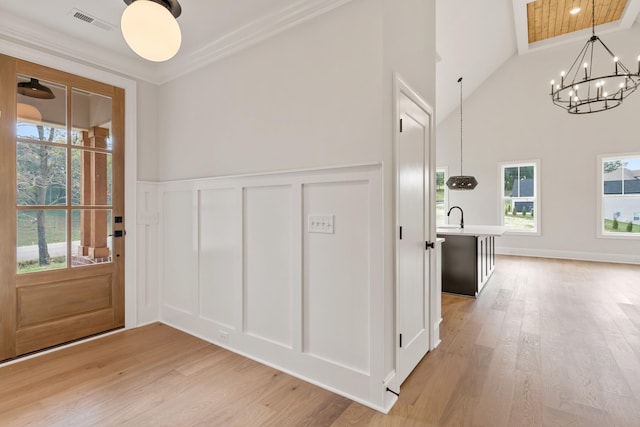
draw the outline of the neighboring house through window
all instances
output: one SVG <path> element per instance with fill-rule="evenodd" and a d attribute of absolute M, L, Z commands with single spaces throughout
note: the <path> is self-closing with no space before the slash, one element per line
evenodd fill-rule
<path fill-rule="evenodd" d="M 500 167 L 501 185 L 501 201 L 500 210 L 501 224 L 506 227 L 508 232 L 521 233 L 539 234 L 539 172 L 539 161 L 501 163 Z"/>
<path fill-rule="evenodd" d="M 447 167 L 437 167 L 436 170 L 436 226 L 439 226 L 447 224 L 447 220 L 446 213 L 448 209 L 448 189 L 445 184 L 448 178 Z"/>
<path fill-rule="evenodd" d="M 598 233 L 600 237 L 640 238 L 640 152 L 635 154 L 599 156 L 598 160 L 599 170 L 599 220 Z"/>

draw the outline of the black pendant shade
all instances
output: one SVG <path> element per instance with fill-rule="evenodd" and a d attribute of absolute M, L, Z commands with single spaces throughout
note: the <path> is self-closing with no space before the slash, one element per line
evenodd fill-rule
<path fill-rule="evenodd" d="M 17 92 L 22 95 L 29 97 L 41 99 L 54 99 L 55 95 L 50 88 L 39 83 L 38 79 L 32 78 L 27 82 L 19 82 L 17 85 Z"/>
<path fill-rule="evenodd" d="M 474 176 L 451 176 L 446 183 L 447 187 L 452 190 L 471 190 L 475 188 L 479 184 Z"/>
<path fill-rule="evenodd" d="M 446 183 L 447 187 L 451 190 L 471 190 L 475 189 L 478 184 L 478 182 L 474 176 L 467 176 L 463 175 L 462 164 L 462 77 L 458 78 L 458 83 L 460 83 L 460 175 L 456 176 L 452 176 L 448 179 Z"/>

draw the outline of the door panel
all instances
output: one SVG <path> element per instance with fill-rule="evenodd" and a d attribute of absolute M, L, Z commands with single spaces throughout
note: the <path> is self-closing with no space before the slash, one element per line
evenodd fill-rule
<path fill-rule="evenodd" d="M 429 264 L 426 260 L 425 247 L 429 211 L 426 207 L 426 167 L 428 163 L 428 147 L 430 132 L 428 115 L 409 99 L 402 95 L 400 114 L 402 121 L 402 129 L 399 136 L 397 151 L 398 195 L 398 204 L 397 221 L 403 232 L 397 241 L 398 263 L 398 329 L 401 336 L 398 353 L 398 383 L 402 383 L 427 352 L 429 347 L 429 295 L 428 290 Z"/>
<path fill-rule="evenodd" d="M 3 151 L 10 160 L 1 160 L 0 200 L 7 211 L 14 210 L 13 221 L 0 220 L 2 247 L 10 247 L 13 255 L 0 258 L 0 312 L 13 312 L 12 318 L 2 317 L 0 359 L 5 359 L 124 326 L 124 237 L 111 236 L 119 230 L 124 236 L 124 90 L 13 58 L 0 56 L 0 76 L 2 87 L 19 89 L 2 91 L 2 105 L 11 111 L 1 116 Z M 30 91 L 34 85 L 45 85 L 54 96 L 34 96 Z"/>

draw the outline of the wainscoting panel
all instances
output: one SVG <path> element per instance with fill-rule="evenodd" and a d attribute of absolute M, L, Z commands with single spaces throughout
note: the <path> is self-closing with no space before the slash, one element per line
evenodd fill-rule
<path fill-rule="evenodd" d="M 370 292 L 369 267 L 370 260 L 369 253 L 369 189 L 366 180 L 303 185 L 304 222 L 303 246 L 304 274 L 303 302 L 304 324 L 304 351 L 311 355 L 369 374 L 369 296 Z M 318 215 L 323 215 L 332 217 L 334 229 L 331 233 L 314 233 L 309 230 L 311 220 Z"/>
<path fill-rule="evenodd" d="M 136 241 L 137 289 L 137 318 L 135 324 L 142 325 L 158 321 L 159 317 L 158 278 L 158 233 L 159 215 L 158 196 L 159 188 L 158 184 L 139 182 L 137 186 L 137 224 L 136 231 L 137 237 Z"/>
<path fill-rule="evenodd" d="M 184 313 L 191 315 L 197 315 L 197 259 L 197 243 L 194 238 L 194 197 L 192 191 L 170 191 L 162 193 L 162 242 L 163 254 L 161 263 L 163 288 L 162 289 L 162 300 L 164 304 Z"/>
<path fill-rule="evenodd" d="M 244 332 L 289 348 L 292 346 L 292 263 L 291 186 L 265 186 L 244 189 L 243 199 L 244 211 L 244 237 L 243 241 L 244 253 L 244 285 L 243 294 Z"/>
<path fill-rule="evenodd" d="M 241 250 L 238 239 L 241 228 L 241 218 L 238 214 L 239 205 L 236 201 L 236 191 L 232 188 L 199 190 L 199 244 L 199 299 L 200 317 L 234 330 L 237 326 L 236 312 L 241 290 L 238 284 L 237 270 L 241 261 L 238 256 Z"/>
<path fill-rule="evenodd" d="M 385 321 L 385 296 L 393 293 L 385 288 L 382 265 L 384 259 L 382 172 L 381 164 L 368 165 L 159 183 L 161 250 L 159 263 L 161 290 L 160 321 L 382 411 L 388 408 L 384 366 Z M 309 219 L 318 217 L 333 220 L 333 230 L 309 230 Z"/>

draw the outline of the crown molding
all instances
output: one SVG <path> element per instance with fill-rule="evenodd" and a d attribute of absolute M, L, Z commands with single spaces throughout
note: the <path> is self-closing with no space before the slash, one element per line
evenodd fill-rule
<path fill-rule="evenodd" d="M 101 68 L 155 84 L 163 84 L 245 49 L 288 29 L 348 3 L 353 0 L 300 0 L 291 5 L 255 20 L 195 50 L 181 53 L 172 60 L 162 63 L 154 63 L 132 57 L 128 57 L 106 49 L 99 48 L 87 42 L 44 28 L 35 26 L 29 22 L 8 14 L 0 14 L 0 37 L 22 45 L 96 67 Z"/>
<path fill-rule="evenodd" d="M 187 53 L 181 57 L 179 61 L 171 61 L 163 64 L 161 80 L 164 83 L 191 72 L 245 49 L 288 29 L 339 7 L 353 0 L 301 0 L 289 6 L 257 19 L 217 39 L 213 40 L 199 49 Z"/>
<path fill-rule="evenodd" d="M 46 28 L 34 26 L 34 24 L 9 14 L 0 14 L 0 38 L 46 53 L 52 54 L 84 64 L 154 83 L 158 83 L 157 79 L 149 78 L 154 75 L 155 71 L 152 63 L 134 58 L 129 58 L 104 48 L 97 48 L 96 46 L 78 39 Z"/>

